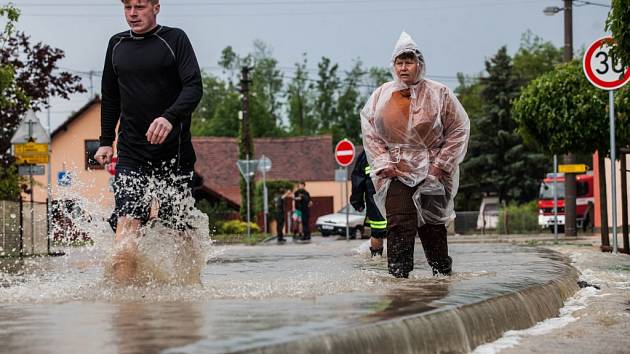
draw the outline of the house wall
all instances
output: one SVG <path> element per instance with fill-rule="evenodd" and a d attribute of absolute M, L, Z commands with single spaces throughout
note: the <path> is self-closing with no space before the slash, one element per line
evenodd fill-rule
<path fill-rule="evenodd" d="M 330 181 L 306 181 L 306 189 L 310 194 L 310 195 L 314 197 L 333 196 L 333 207 L 335 211 L 339 210 L 346 204 L 350 197 L 344 197 L 345 195 L 344 183 L 340 182 Z M 351 192 L 351 182 L 347 181 L 348 191 L 349 195 Z"/>
<path fill-rule="evenodd" d="M 97 140 L 100 135 L 100 104 L 94 104 L 85 111 L 82 115 L 70 123 L 65 130 L 60 131 L 53 137 L 51 149 L 52 191 L 53 199 L 70 199 L 81 198 L 87 200 L 99 206 L 109 208 L 113 207 L 113 195 L 109 187 L 110 174 L 105 170 L 87 170 L 85 159 L 86 150 L 85 145 L 85 140 Z M 38 201 L 45 201 L 47 197 L 47 175 L 35 177 L 38 185 L 35 189 L 34 199 Z M 70 186 L 58 186 L 57 176 L 60 171 L 70 172 L 73 176 Z M 46 168 L 48 173 L 48 165 Z"/>

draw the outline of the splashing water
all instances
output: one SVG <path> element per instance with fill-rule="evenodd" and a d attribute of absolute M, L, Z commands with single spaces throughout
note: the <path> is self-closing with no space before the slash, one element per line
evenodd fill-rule
<path fill-rule="evenodd" d="M 121 263 L 131 264 L 135 274 L 130 280 L 130 284 L 144 286 L 155 284 L 188 285 L 201 284 L 200 274 L 211 251 L 211 241 L 207 215 L 194 207 L 195 199 L 188 193 L 182 194 L 182 180 L 188 176 L 177 176 L 172 174 L 162 178 L 149 177 L 147 185 L 143 185 L 143 199 L 137 201 L 138 205 L 151 205 L 152 209 L 149 222 L 142 226 L 136 236 L 128 236 L 126 240 L 119 242 L 114 242 L 114 234 L 108 222 L 113 207 L 103 207 L 104 200 L 112 195 L 111 190 L 100 190 L 97 198 L 85 199 L 86 191 L 93 188 L 94 181 L 85 181 L 74 179 L 71 187 L 59 188 L 58 200 L 69 200 L 73 202 L 73 210 L 63 215 L 70 220 L 74 232 L 69 238 L 81 237 L 92 242 L 85 247 L 73 249 L 69 252 L 84 252 L 88 259 L 83 261 L 91 264 L 102 263 L 105 283 L 112 284 L 112 272 L 115 265 Z M 161 207 L 155 202 L 166 198 L 173 203 L 169 207 L 168 221 L 154 209 Z M 53 234 L 68 235 L 68 222 L 64 223 L 53 223 Z M 128 193 L 136 192 L 132 182 L 123 178 L 116 183 Z M 179 231 L 167 226 L 174 225 L 186 225 Z M 61 241 L 66 244 L 71 240 L 67 238 Z"/>

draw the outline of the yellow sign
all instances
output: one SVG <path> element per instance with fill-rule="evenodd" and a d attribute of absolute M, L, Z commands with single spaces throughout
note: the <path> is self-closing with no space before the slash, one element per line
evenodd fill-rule
<path fill-rule="evenodd" d="M 49 159 L 48 155 L 37 155 L 33 156 L 16 156 L 16 160 L 17 164 L 21 165 L 26 164 L 44 164 L 48 163 Z"/>
<path fill-rule="evenodd" d="M 558 171 L 562 173 L 584 173 L 589 169 L 587 165 L 583 164 L 562 164 L 558 166 Z"/>
<path fill-rule="evenodd" d="M 34 143 L 30 142 L 23 144 L 14 144 L 14 152 L 16 156 L 23 156 L 48 154 L 49 150 L 49 144 Z"/>

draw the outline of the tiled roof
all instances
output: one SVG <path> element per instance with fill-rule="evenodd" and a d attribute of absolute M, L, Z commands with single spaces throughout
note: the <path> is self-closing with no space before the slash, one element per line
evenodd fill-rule
<path fill-rule="evenodd" d="M 329 181 L 334 179 L 335 162 L 334 161 L 332 139 L 331 135 L 282 138 L 262 138 L 254 139 L 254 151 L 255 158 L 260 158 L 263 154 L 272 160 L 272 168 L 267 174 L 267 180 L 281 180 Z M 240 175 L 236 163 L 238 156 L 238 143 L 236 138 L 218 137 L 193 137 L 192 141 L 197 157 L 195 169 L 198 174 L 203 177 L 204 186 L 235 204 L 240 204 L 240 196 L 239 187 Z M 257 173 L 256 179 L 260 180 L 261 174 Z"/>

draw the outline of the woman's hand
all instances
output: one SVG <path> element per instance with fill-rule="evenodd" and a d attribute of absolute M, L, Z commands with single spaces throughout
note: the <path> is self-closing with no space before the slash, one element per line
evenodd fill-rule
<path fill-rule="evenodd" d="M 376 175 L 383 178 L 393 178 L 397 176 L 398 174 L 395 168 L 391 166 L 389 166 L 376 172 Z"/>

